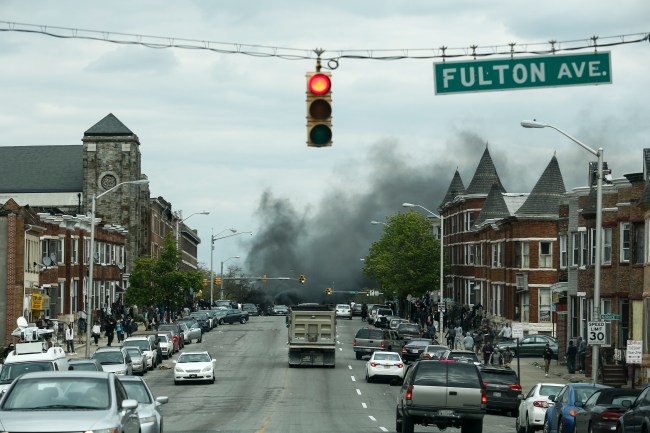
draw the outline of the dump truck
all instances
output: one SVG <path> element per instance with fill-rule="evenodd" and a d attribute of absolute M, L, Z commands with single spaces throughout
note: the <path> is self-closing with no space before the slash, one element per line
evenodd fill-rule
<path fill-rule="evenodd" d="M 292 306 L 287 317 L 289 356 L 289 367 L 304 366 L 323 366 L 335 368 L 336 336 L 336 312 L 326 305 L 309 304 Z"/>

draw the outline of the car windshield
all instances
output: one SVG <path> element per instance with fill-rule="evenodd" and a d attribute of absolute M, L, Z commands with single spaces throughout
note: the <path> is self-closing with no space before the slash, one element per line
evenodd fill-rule
<path fill-rule="evenodd" d="M 128 398 L 137 400 L 141 404 L 148 404 L 152 403 L 152 401 L 149 392 L 148 392 L 145 384 L 139 380 L 125 380 L 121 382 L 125 389 L 127 393 Z"/>
<path fill-rule="evenodd" d="M 420 333 L 420 329 L 419 325 L 415 324 L 400 324 L 397 329 L 399 333 L 403 333 L 418 334 Z"/>
<path fill-rule="evenodd" d="M 460 353 L 456 352 L 452 352 L 448 357 L 448 359 L 453 360 L 455 360 L 463 362 L 479 362 L 478 356 L 476 354 L 467 352 L 462 352 Z"/>
<path fill-rule="evenodd" d="M 140 348 L 131 347 L 130 348 L 126 348 L 127 353 L 133 358 L 134 357 L 140 357 L 142 356 L 142 352 L 138 349 Z"/>
<path fill-rule="evenodd" d="M 423 348 L 427 346 L 432 342 L 428 340 L 411 340 L 411 342 L 409 342 L 407 346 L 412 347 L 421 347 Z"/>
<path fill-rule="evenodd" d="M 53 362 L 43 361 L 42 362 L 35 361 L 31 362 L 4 364 L 0 373 L 0 383 L 5 384 L 11 383 L 15 378 L 23 374 L 30 372 L 53 371 L 54 369 Z"/>
<path fill-rule="evenodd" d="M 144 351 L 152 350 L 150 348 L 149 342 L 146 340 L 126 340 L 123 342 L 123 346 L 132 346 L 137 347 Z"/>
<path fill-rule="evenodd" d="M 95 363 L 91 362 L 76 362 L 74 363 L 70 363 L 70 367 L 72 370 L 79 371 L 100 371 L 102 370 L 98 370 L 98 366 Z"/>
<path fill-rule="evenodd" d="M 595 392 L 595 388 L 591 387 L 582 387 L 580 388 L 575 388 L 575 397 L 574 401 L 580 401 L 584 402 Z"/>
<path fill-rule="evenodd" d="M 508 372 L 485 370 L 481 370 L 481 376 L 484 382 L 488 383 L 507 384 L 512 384 L 517 383 L 517 378 L 515 372 Z"/>
<path fill-rule="evenodd" d="M 393 353 L 389 353 L 375 352 L 374 355 L 374 360 L 378 360 L 397 361 L 401 361 L 401 359 L 399 355 Z"/>
<path fill-rule="evenodd" d="M 125 364 L 124 357 L 121 351 L 96 351 L 91 357 L 91 359 L 95 359 L 103 365 L 112 364 Z"/>
<path fill-rule="evenodd" d="M 563 387 L 564 386 L 546 385 L 542 385 L 539 391 L 539 395 L 544 396 L 557 395 Z"/>
<path fill-rule="evenodd" d="M 51 376 L 46 378 L 19 379 L 5 398 L 2 406 L 3 410 L 55 410 L 85 409 L 90 410 L 107 409 L 110 404 L 109 386 L 108 379 L 96 378 Z"/>
<path fill-rule="evenodd" d="M 393 315 L 393 313 L 391 309 L 379 309 L 378 308 L 377 315 L 382 316 L 389 316 Z"/>
<path fill-rule="evenodd" d="M 188 353 L 190 354 L 186 353 L 185 354 L 181 354 L 181 355 L 178 360 L 178 363 L 183 363 L 204 362 L 210 362 L 210 358 L 208 354 L 202 354 L 200 353 L 196 354 Z"/>
<path fill-rule="evenodd" d="M 158 335 L 158 336 L 161 342 L 168 342 L 168 338 L 167 335 L 161 334 Z"/>

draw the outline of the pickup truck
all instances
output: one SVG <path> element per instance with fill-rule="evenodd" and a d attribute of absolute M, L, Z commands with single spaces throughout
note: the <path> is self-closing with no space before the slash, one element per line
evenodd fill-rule
<path fill-rule="evenodd" d="M 396 418 L 396 431 L 406 433 L 413 433 L 415 424 L 427 426 L 434 425 L 441 430 L 450 427 L 461 427 L 461 433 L 482 433 L 484 416 L 486 411 L 486 394 L 478 368 L 474 364 L 454 362 L 443 362 L 435 360 L 422 360 L 416 362 L 408 371 L 397 399 Z"/>

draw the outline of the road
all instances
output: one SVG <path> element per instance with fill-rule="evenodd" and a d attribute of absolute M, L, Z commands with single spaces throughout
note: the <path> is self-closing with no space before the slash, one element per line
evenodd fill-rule
<path fill-rule="evenodd" d="M 254 432 L 258 433 L 351 432 L 395 432 L 395 403 L 400 387 L 382 383 L 367 384 L 365 380 L 365 361 L 356 361 L 352 346 L 353 336 L 362 323 L 359 319 L 337 321 L 338 344 L 336 368 L 288 368 L 285 317 L 254 317 L 246 324 L 223 325 L 204 335 L 203 342 L 186 345 L 184 351 L 207 350 L 217 359 L 217 379 L 215 384 L 187 384 L 174 386 L 171 369 L 160 369 L 146 374 L 145 378 L 156 396 L 169 395 L 169 403 L 162 407 L 165 432 Z M 514 432 L 514 418 L 496 415 L 487 415 L 484 422 L 484 433 Z M 528 359 L 523 358 L 521 375 L 531 383 L 522 382 L 525 391 L 544 376 Z M 429 432 L 437 430 L 433 427 L 416 426 L 416 432 Z M 171 361 L 164 361 L 165 365 L 172 366 Z M 454 433 L 460 429 L 450 429 L 450 433 Z"/>

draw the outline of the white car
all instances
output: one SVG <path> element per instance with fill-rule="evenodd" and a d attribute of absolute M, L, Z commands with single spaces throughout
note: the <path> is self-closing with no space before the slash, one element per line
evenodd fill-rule
<path fill-rule="evenodd" d="M 195 381 L 208 381 L 215 384 L 215 361 L 206 350 L 200 352 L 185 352 L 181 353 L 177 360 L 172 362 L 175 364 L 174 369 L 174 384 L 176 385 L 182 382 Z"/>
<path fill-rule="evenodd" d="M 136 410 L 140 421 L 140 433 L 163 433 L 163 417 L 158 408 L 163 404 L 168 403 L 168 397 L 164 396 L 154 397 L 150 389 L 142 378 L 130 376 L 131 377 L 119 377 L 120 382 L 126 390 L 128 398 L 138 401 L 138 406 Z"/>
<path fill-rule="evenodd" d="M 557 395 L 564 386 L 563 384 L 551 383 L 539 383 L 534 386 L 520 403 L 518 414 L 516 421 L 516 429 L 517 433 L 531 433 L 535 430 L 538 430 L 543 428 L 546 411 L 549 406 L 552 402 L 547 397 L 551 395 Z"/>
<path fill-rule="evenodd" d="M 351 320 L 352 318 L 352 311 L 350 306 L 346 304 L 337 304 L 336 307 L 336 317 L 346 318 Z"/>
<path fill-rule="evenodd" d="M 172 355 L 174 352 L 174 346 L 173 342 L 169 339 L 167 334 L 158 334 L 159 342 L 160 340 L 159 344 L 162 350 L 162 356 L 167 358 L 169 359 Z"/>
<path fill-rule="evenodd" d="M 399 354 L 395 352 L 375 351 L 366 364 L 366 381 L 370 383 L 375 379 L 382 377 L 382 378 L 397 379 L 403 380 L 405 375 L 406 368 L 404 362 Z"/>

